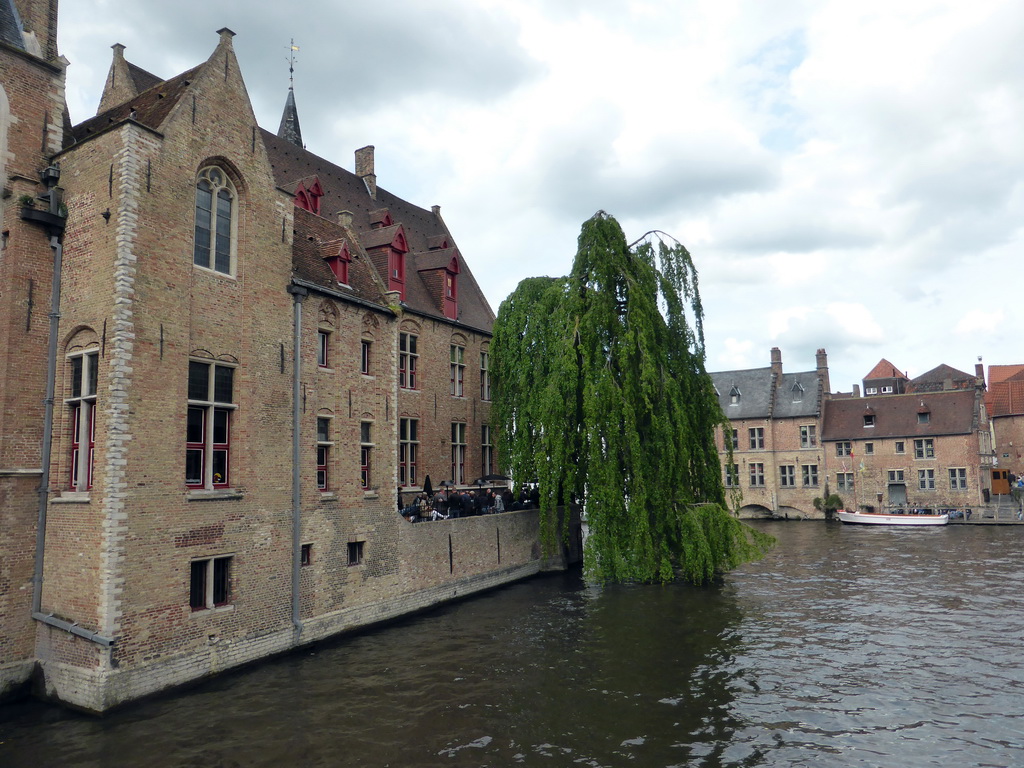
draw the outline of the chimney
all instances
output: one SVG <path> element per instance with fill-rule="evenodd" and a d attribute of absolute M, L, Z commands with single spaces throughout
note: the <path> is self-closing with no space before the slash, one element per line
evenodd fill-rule
<path fill-rule="evenodd" d="M 819 348 L 816 353 L 816 372 L 821 382 L 822 390 L 825 394 L 831 392 L 827 359 L 827 355 L 825 349 Z"/>
<path fill-rule="evenodd" d="M 352 226 L 353 216 L 352 211 L 344 210 L 337 213 L 337 218 L 338 224 L 347 228 Z"/>
<path fill-rule="evenodd" d="M 980 356 L 978 364 L 976 362 L 975 371 L 976 378 L 984 388 L 985 385 L 985 379 L 983 363 L 981 361 Z"/>
<path fill-rule="evenodd" d="M 861 398 L 860 385 L 858 384 L 852 384 L 852 397 L 857 398 Z"/>
<path fill-rule="evenodd" d="M 777 347 L 773 347 L 770 352 L 771 364 L 771 370 L 775 376 L 781 376 L 782 372 L 782 358 L 780 349 Z"/>
<path fill-rule="evenodd" d="M 374 145 L 369 145 L 355 151 L 355 174 L 363 180 L 371 199 L 376 200 L 377 196 L 376 176 L 374 169 Z"/>
<path fill-rule="evenodd" d="M 433 205 L 431 208 L 432 213 L 435 217 L 440 218 L 440 205 Z"/>

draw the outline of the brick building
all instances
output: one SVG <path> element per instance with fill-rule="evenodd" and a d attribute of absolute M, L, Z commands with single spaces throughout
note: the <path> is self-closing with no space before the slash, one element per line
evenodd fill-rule
<path fill-rule="evenodd" d="M 1006 484 L 993 491 L 1000 494 L 1008 492 L 1010 474 L 1019 477 L 1024 475 L 1024 365 L 990 365 L 988 372 L 989 378 L 985 401 L 990 422 L 995 454 L 995 473 L 999 473 L 999 480 Z"/>
<path fill-rule="evenodd" d="M 72 128 L 61 123 L 63 62 L 55 57 L 56 2 L 0 0 L 4 75 L 0 141 L 8 147 L 0 303 L 3 413 L 0 485 L 3 501 L 1 689 L 13 689 L 36 667 L 45 694 L 93 711 L 330 635 L 535 573 L 542 567 L 535 511 L 411 525 L 396 514 L 399 494 L 419 491 L 427 475 L 466 486 L 497 469 L 489 407 L 488 345 L 493 315 L 438 210 L 413 206 L 377 185 L 371 146 L 357 151 L 354 174 L 304 149 L 291 91 L 277 136 L 257 126 L 226 28 L 208 61 L 166 80 L 131 65 L 116 44 L 98 115 Z M 29 222 L 18 221 L 17 196 L 43 193 L 39 172 L 52 164 L 63 192 L 61 207 L 49 215 L 40 201 Z M 59 324 L 52 333 L 46 318 L 53 274 L 60 275 Z M 54 388 L 51 430 L 43 403 L 48 379 Z"/>
<path fill-rule="evenodd" d="M 740 489 L 742 496 L 741 517 L 771 516 L 795 518 L 821 516 L 814 506 L 814 498 L 822 496 L 824 484 L 824 457 L 820 441 L 822 412 L 829 394 L 827 355 L 823 349 L 817 350 L 815 371 L 783 373 L 781 350 L 772 348 L 770 367 L 711 373 L 722 410 L 730 422 L 730 434 L 717 436 L 726 489 Z M 725 439 L 732 441 L 733 465 L 729 465 Z"/>
<path fill-rule="evenodd" d="M 839 494 L 847 508 L 885 509 L 892 507 L 931 508 L 959 508 L 976 506 L 988 501 L 991 485 L 992 447 L 984 398 L 984 377 L 979 364 L 975 378 L 944 365 L 916 379 L 890 377 L 890 381 L 898 381 L 905 394 L 894 394 L 832 398 L 825 409 L 822 437 L 831 492 Z M 882 381 L 884 377 L 869 375 L 863 383 Z M 969 390 L 961 383 L 969 378 L 972 385 Z"/>
<path fill-rule="evenodd" d="M 4 0 L 0 4 L 0 166 L 3 172 L 3 192 L 0 196 L 0 424 L 0 693 L 27 680 L 34 664 L 36 625 L 32 617 L 40 596 L 33 588 L 37 522 L 40 512 L 39 486 L 42 477 L 48 348 L 54 266 L 61 255 L 59 245 L 62 217 L 50 215 L 51 202 L 36 199 L 47 192 L 41 175 L 49 165 L 49 158 L 63 146 L 64 80 L 65 61 L 58 55 L 56 43 L 56 1 Z M 54 211 L 60 211 L 60 196 L 51 196 Z M 23 209 L 28 210 L 28 220 L 22 218 Z"/>

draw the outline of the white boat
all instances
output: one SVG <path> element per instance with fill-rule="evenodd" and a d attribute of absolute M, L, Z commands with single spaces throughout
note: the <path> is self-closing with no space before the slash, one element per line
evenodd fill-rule
<path fill-rule="evenodd" d="M 949 520 L 949 512 L 937 513 L 919 513 L 913 512 L 883 513 L 856 511 L 837 510 L 838 517 L 842 523 L 899 526 L 937 526 L 946 525 Z"/>

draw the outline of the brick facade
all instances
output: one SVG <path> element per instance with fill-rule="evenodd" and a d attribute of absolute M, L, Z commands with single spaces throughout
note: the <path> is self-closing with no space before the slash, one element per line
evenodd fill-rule
<path fill-rule="evenodd" d="M 63 136 L 64 69 L 66 62 L 57 56 L 55 44 L 56 1 L 19 0 L 15 5 L 22 24 L 4 22 L 0 42 L 0 167 L 3 171 L 3 193 L 0 197 L 0 384 L 0 697 L 18 689 L 29 678 L 34 660 L 35 624 L 31 618 L 33 598 L 33 570 L 42 460 L 41 455 L 54 253 L 46 230 L 21 219 L 24 197 L 35 198 L 46 190 L 40 182 L 40 172 L 49 165 L 49 156 L 60 149 Z M 31 206 L 42 209 L 45 204 L 35 199 Z"/>
<path fill-rule="evenodd" d="M 729 421 L 728 434 L 718 430 L 717 440 L 727 491 L 740 491 L 739 511 L 740 517 L 821 518 L 813 502 L 825 493 L 825 464 L 820 438 L 822 413 L 829 393 L 827 358 L 823 350 L 818 350 L 816 370 L 789 374 L 783 372 L 781 350 L 772 348 L 770 367 L 711 374 L 723 412 Z M 726 439 L 733 443 L 734 472 L 730 473 Z"/>
<path fill-rule="evenodd" d="M 403 494 L 419 492 L 426 477 L 469 485 L 498 467 L 484 464 L 482 443 L 491 407 L 481 371 L 494 317 L 435 206 L 429 211 L 409 204 L 375 184 L 372 147 L 360 149 L 360 175 L 351 174 L 257 127 L 233 51 L 231 31 L 221 29 L 219 43 L 207 62 L 166 82 L 129 64 L 117 45 L 99 116 L 72 128 L 73 140 L 61 149 L 62 126 L 51 126 L 63 69 L 4 48 L 4 89 L 11 104 L 6 168 L 14 193 L 39 194 L 38 169 L 59 162 L 66 209 L 45 552 L 39 621 L 32 622 L 30 601 L 46 369 L 47 317 L 52 253 L 42 230 L 21 225 L 8 199 L 0 313 L 5 368 L 0 483 L 4 517 L 2 574 L 4 683 L 17 685 L 38 665 L 45 695 L 94 711 L 327 636 L 524 577 L 543 568 L 536 511 L 411 525 L 399 516 L 399 432 L 404 419 L 416 420 L 416 478 L 406 475 Z M 399 380 L 401 334 L 416 337 L 416 386 Z M 439 296 L 438 258 L 456 275 L 458 292 Z M 403 237 L 381 244 L 375 233 L 393 224 Z M 453 438 L 457 447 L 463 475 L 452 477 Z M 453 347 L 462 368 L 453 384 Z M 391 269 L 405 272 L 397 290 Z"/>

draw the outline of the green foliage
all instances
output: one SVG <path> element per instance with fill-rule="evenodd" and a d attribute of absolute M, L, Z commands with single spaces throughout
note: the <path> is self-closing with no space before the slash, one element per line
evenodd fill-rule
<path fill-rule="evenodd" d="M 818 510 L 829 514 L 844 507 L 843 499 L 838 494 L 829 494 L 826 498 L 816 497 L 813 501 L 813 506 Z"/>
<path fill-rule="evenodd" d="M 495 386 L 494 406 L 503 463 L 518 480 L 539 481 L 545 511 L 574 499 L 584 503 L 589 527 L 586 556 L 587 573 L 601 581 L 666 581 L 679 575 L 700 584 L 716 573 L 758 556 L 769 542 L 728 514 L 714 435 L 715 426 L 725 423 L 712 382 L 705 370 L 703 319 L 695 267 L 684 245 L 646 239 L 631 248 L 616 220 L 601 211 L 583 225 L 576 258 L 569 277 L 525 279 L 500 307 L 491 348 Z M 556 517 L 551 511 L 543 516 L 544 536 L 549 542 L 555 536 Z"/>

